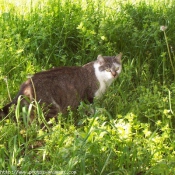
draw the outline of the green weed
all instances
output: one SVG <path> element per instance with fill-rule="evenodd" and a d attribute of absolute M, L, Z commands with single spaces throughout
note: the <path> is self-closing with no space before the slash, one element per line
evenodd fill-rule
<path fill-rule="evenodd" d="M 120 52 L 124 52 L 123 61 L 123 70 L 121 75 L 109 89 L 102 99 L 98 99 L 89 107 L 82 102 L 77 111 L 69 111 L 67 115 L 58 114 L 57 119 L 45 120 L 43 111 L 39 104 L 34 101 L 25 109 L 19 105 L 23 97 L 19 98 L 16 108 L 12 107 L 9 115 L 0 121 L 0 173 L 13 174 L 13 172 L 22 173 L 38 174 L 42 172 L 46 174 L 119 174 L 138 175 L 143 174 L 166 175 L 175 174 L 175 154 L 174 129 L 175 125 L 174 118 L 175 103 L 174 98 L 175 94 L 174 73 L 175 58 L 174 54 L 175 40 L 174 27 L 175 15 L 174 0 L 170 1 L 121 1 L 87 0 L 83 1 L 77 0 L 58 0 L 8 1 L 0 0 L 0 89 L 1 107 L 15 96 L 20 84 L 31 74 L 52 67 L 66 65 L 82 65 L 95 59 L 98 54 L 109 55 L 114 55 Z M 34 109 L 35 119 L 31 122 L 29 117 Z M 166 32 L 160 30 L 160 26 L 167 26 Z"/>

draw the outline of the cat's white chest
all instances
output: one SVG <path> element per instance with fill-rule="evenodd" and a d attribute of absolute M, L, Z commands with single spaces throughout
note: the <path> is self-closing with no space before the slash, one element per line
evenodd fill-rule
<path fill-rule="evenodd" d="M 94 66 L 96 78 L 98 79 L 99 83 L 99 88 L 95 93 L 95 97 L 101 97 L 104 93 L 106 91 L 107 87 L 109 87 L 111 83 L 112 83 L 114 79 L 111 74 L 110 72 L 103 71 L 99 71 L 99 64 L 97 63 L 95 63 Z"/>

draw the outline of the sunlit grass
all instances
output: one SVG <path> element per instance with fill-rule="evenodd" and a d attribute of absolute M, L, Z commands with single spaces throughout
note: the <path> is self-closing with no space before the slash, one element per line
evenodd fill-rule
<path fill-rule="evenodd" d="M 10 101 L 16 94 L 21 83 L 31 74 L 57 66 L 82 65 L 90 61 L 95 60 L 98 54 L 113 55 L 123 51 L 123 69 L 121 75 L 111 87 L 102 99 L 95 100 L 93 105 L 94 113 L 85 113 L 86 106 L 82 103 L 76 112 L 71 111 L 65 116 L 58 114 L 58 120 L 45 121 L 42 109 L 38 103 L 34 101 L 26 108 L 21 108 L 20 101 L 22 97 L 18 99 L 17 109 L 11 107 L 10 114 L 0 122 L 0 170 L 22 170 L 27 172 L 31 170 L 46 171 L 51 170 L 56 171 L 75 171 L 79 174 L 143 174 L 166 175 L 175 174 L 174 163 L 175 158 L 174 131 L 175 124 L 174 119 L 175 104 L 174 97 L 175 93 L 173 73 L 172 69 L 175 62 L 174 54 L 167 49 L 167 44 L 175 49 L 174 20 L 175 9 L 174 11 L 173 1 L 144 0 L 146 1 L 118 0 L 99 1 L 91 0 L 54 0 L 12 1 L 0 0 L 0 48 L 0 105 L 2 106 Z M 29 118 L 33 108 L 36 116 L 32 124 Z M 166 41 L 164 33 L 160 29 L 161 25 L 168 26 L 166 33 Z"/>
<path fill-rule="evenodd" d="M 37 9 L 43 10 L 50 2 L 51 4 L 51 0 L 0 0 L 0 5 L 1 3 L 0 10 L 0 14 L 4 13 L 8 13 L 13 10 L 19 15 L 25 15 L 31 13 L 34 9 L 38 10 Z M 173 5 L 174 1 L 175 0 L 153 0 L 155 1 L 149 0 L 143 0 L 145 1 L 139 0 L 111 0 L 103 1 L 105 0 L 100 1 L 92 0 L 88 2 L 87 0 L 70 0 L 69 3 L 73 3 L 81 5 L 82 9 L 86 10 L 88 7 L 89 3 L 98 4 L 99 2 L 106 7 L 111 9 L 113 10 L 117 10 L 119 4 L 130 4 L 134 5 L 142 3 L 144 3 L 148 5 L 155 5 L 164 6 L 166 3 L 169 6 Z M 59 1 L 59 0 L 57 1 L 62 3 L 60 4 L 65 4 L 66 1 Z"/>

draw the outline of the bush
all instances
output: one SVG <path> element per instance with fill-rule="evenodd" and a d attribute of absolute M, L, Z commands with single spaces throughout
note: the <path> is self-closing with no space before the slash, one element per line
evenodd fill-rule
<path fill-rule="evenodd" d="M 12 109 L 10 114 L 0 122 L 0 133 L 1 137 L 0 144 L 0 170 L 11 175 L 12 171 L 39 174 L 39 172 L 61 174 L 69 173 L 78 174 L 163 174 L 167 175 L 175 173 L 174 164 L 175 153 L 174 134 L 174 109 L 175 105 L 174 98 L 175 91 L 174 87 L 175 67 L 174 45 L 175 38 L 173 21 L 175 11 L 174 2 L 138 1 L 134 3 L 129 2 L 112 1 L 108 2 L 101 0 L 97 1 L 91 0 L 86 1 L 56 0 L 33 1 L 29 2 L 20 1 L 16 3 L 1 0 L 0 15 L 0 88 L 1 106 L 11 98 L 15 95 L 22 81 L 26 79 L 27 75 L 56 66 L 69 65 L 82 65 L 95 59 L 98 54 L 113 55 L 123 52 L 123 70 L 121 75 L 108 91 L 102 99 L 97 99 L 92 106 L 95 114 L 85 113 L 85 109 L 89 108 L 82 102 L 77 112 L 70 111 L 66 116 L 58 115 L 58 123 L 52 119 L 46 123 L 42 111 L 37 103 L 37 120 L 30 125 L 25 117 L 31 111 L 24 109 L 21 113 L 17 107 L 16 112 Z M 167 30 L 161 31 L 159 26 L 167 26 Z"/>

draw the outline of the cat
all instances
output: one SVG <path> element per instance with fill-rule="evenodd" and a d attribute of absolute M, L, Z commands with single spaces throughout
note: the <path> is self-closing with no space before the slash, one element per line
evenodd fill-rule
<path fill-rule="evenodd" d="M 68 67 L 62 67 L 54 68 L 50 70 L 41 72 L 35 74 L 25 82 L 22 84 L 20 89 L 16 97 L 10 103 L 3 107 L 0 111 L 0 116 L 6 116 L 9 111 L 9 107 L 13 104 L 17 104 L 18 97 L 22 95 L 24 98 L 20 102 L 22 106 L 28 106 L 34 99 L 48 109 L 47 118 L 55 117 L 59 112 L 65 113 L 69 105 L 72 109 L 76 109 L 81 102 L 86 100 L 92 103 L 94 98 L 98 98 L 102 96 L 106 90 L 111 84 L 119 75 L 122 69 L 122 62 L 121 64 L 122 53 L 118 54 L 120 55 L 114 56 L 106 56 L 98 55 L 97 60 L 88 63 L 82 66 Z"/>

